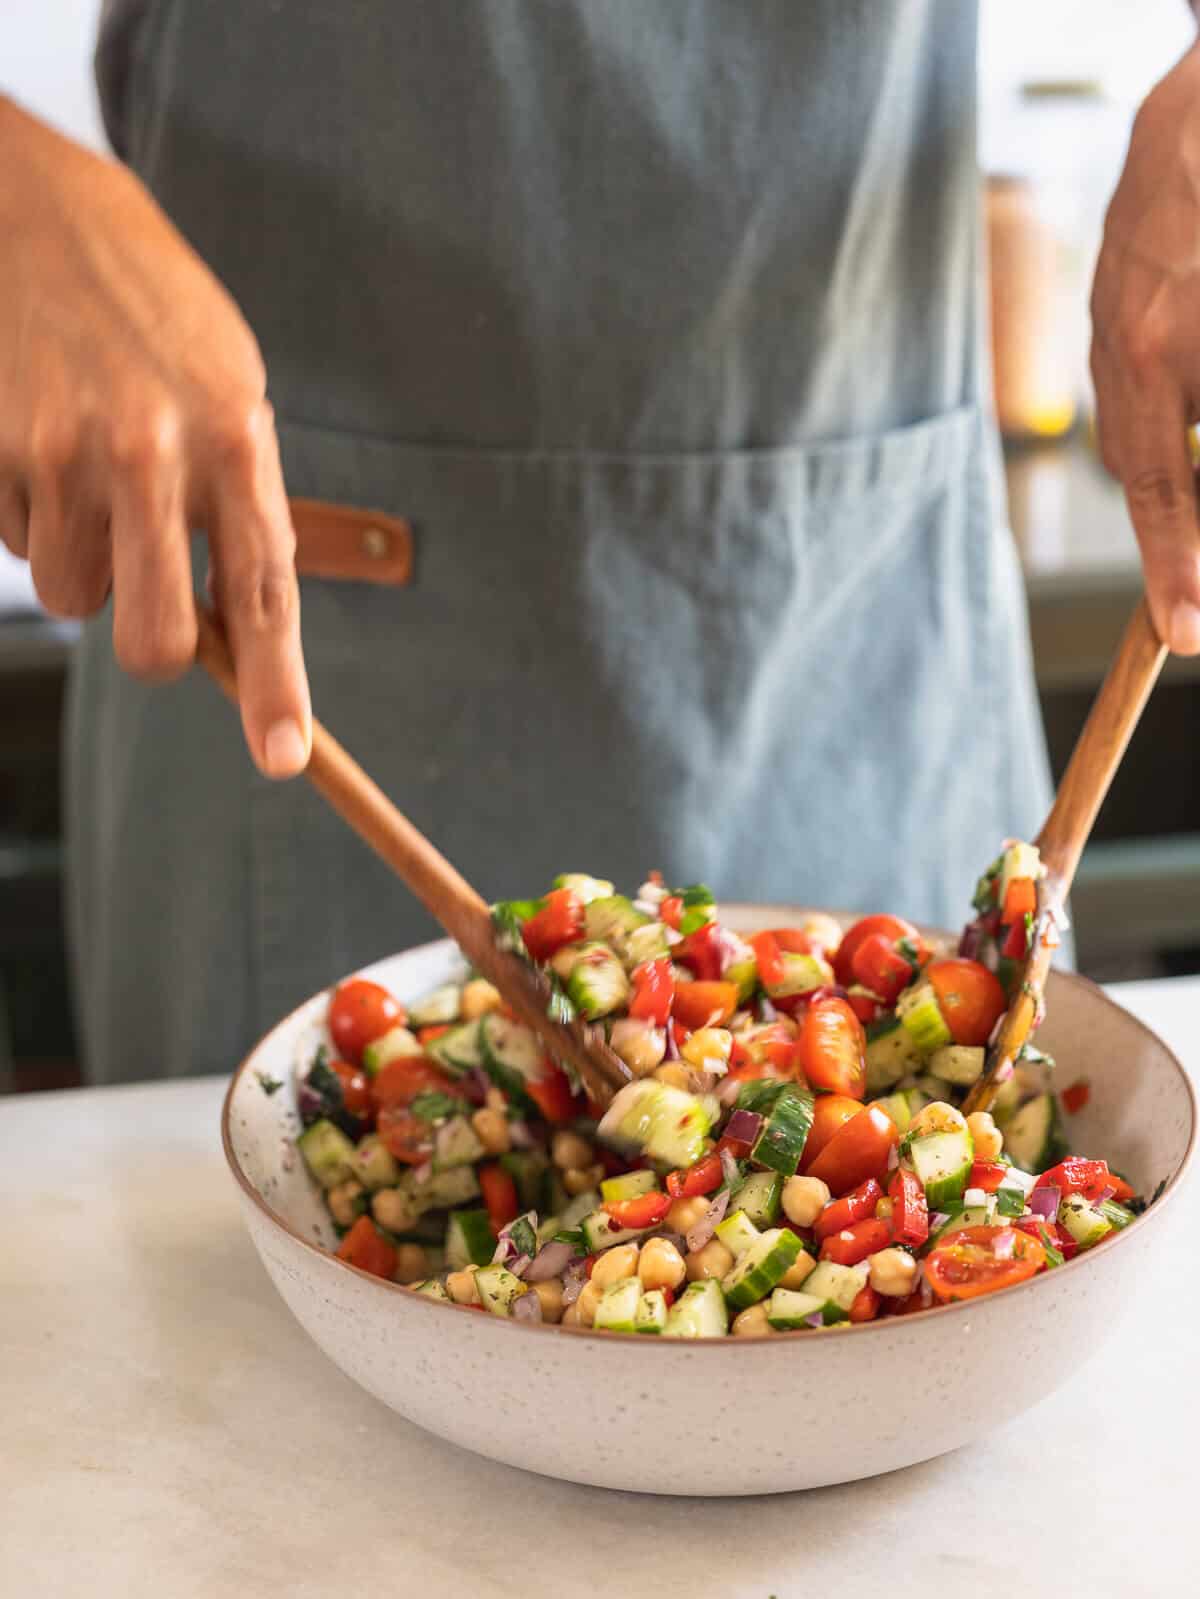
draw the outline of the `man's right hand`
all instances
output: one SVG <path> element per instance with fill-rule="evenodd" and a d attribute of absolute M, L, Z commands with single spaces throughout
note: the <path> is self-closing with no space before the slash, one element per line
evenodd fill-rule
<path fill-rule="evenodd" d="M 264 367 L 255 339 L 233 302 L 130 172 L 69 143 L 0 96 L 0 407 L 0 540 L 30 563 L 37 594 L 52 615 L 81 618 L 97 612 L 113 594 L 113 639 L 118 661 L 138 676 L 169 680 L 193 661 L 197 634 L 188 529 L 201 526 L 209 537 L 213 590 L 236 663 L 245 734 L 252 756 L 269 777 L 290 777 L 306 764 L 310 741 L 310 701 L 300 642 L 295 547 Z"/>

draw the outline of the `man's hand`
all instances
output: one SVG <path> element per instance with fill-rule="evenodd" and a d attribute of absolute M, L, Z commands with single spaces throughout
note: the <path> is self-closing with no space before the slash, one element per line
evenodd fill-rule
<path fill-rule="evenodd" d="M 1200 518 L 1187 429 L 1200 418 L 1200 44 L 1156 86 L 1138 113 L 1124 170 L 1110 206 L 1092 293 L 1093 334 L 1091 364 L 1097 395 L 1100 444 L 1106 467 L 1122 481 L 1142 555 L 1151 614 L 1160 637 L 1176 654 L 1200 654 Z"/>
<path fill-rule="evenodd" d="M 310 703 L 300 643 L 295 547 L 262 361 L 255 340 L 232 301 L 130 173 L 69 143 L 0 98 L 0 474 L 0 539 L 29 562 L 38 595 L 55 616 L 84 617 L 98 611 L 112 589 L 114 648 L 121 665 L 140 676 L 168 679 L 189 668 L 197 640 L 188 528 L 202 526 L 209 536 L 214 596 L 224 620 L 237 667 L 246 739 L 255 762 L 271 777 L 291 777 L 305 765 L 310 743 Z"/>

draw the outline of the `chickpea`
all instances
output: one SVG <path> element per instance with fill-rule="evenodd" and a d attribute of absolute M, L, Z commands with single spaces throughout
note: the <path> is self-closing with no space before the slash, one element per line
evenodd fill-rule
<path fill-rule="evenodd" d="M 610 1042 L 614 1051 L 628 1065 L 635 1076 L 646 1076 L 653 1072 L 663 1060 L 666 1048 L 666 1034 L 664 1029 L 647 1026 L 635 1020 L 621 1019 L 614 1025 Z"/>
<path fill-rule="evenodd" d="M 893 1213 L 894 1207 L 892 1199 L 885 1194 L 876 1202 L 875 1215 L 877 1219 L 886 1220 L 890 1219 Z"/>
<path fill-rule="evenodd" d="M 471 1266 L 462 1270 L 450 1272 L 446 1280 L 446 1288 L 452 1300 L 459 1305 L 479 1304 L 480 1299 L 475 1278 L 477 1267 Z"/>
<path fill-rule="evenodd" d="M 656 1080 L 672 1087 L 688 1090 L 691 1079 L 691 1075 L 687 1067 L 677 1060 L 665 1063 L 657 1068 L 653 1074 Z"/>
<path fill-rule="evenodd" d="M 565 1308 L 562 1313 L 560 1324 L 565 1327 L 579 1326 L 581 1322 L 577 1300 Z"/>
<path fill-rule="evenodd" d="M 399 1188 L 385 1188 L 377 1191 L 372 1197 L 371 1207 L 374 1218 L 382 1226 L 392 1232 L 403 1232 L 415 1224 L 417 1213 L 409 1197 Z"/>
<path fill-rule="evenodd" d="M 723 1278 L 733 1267 L 735 1257 L 726 1246 L 714 1237 L 699 1250 L 689 1252 L 686 1258 L 686 1274 L 689 1281 L 697 1281 L 709 1278 Z"/>
<path fill-rule="evenodd" d="M 635 1241 L 609 1249 L 601 1254 L 595 1262 L 590 1281 L 601 1290 L 620 1280 L 637 1274 L 639 1247 Z"/>
<path fill-rule="evenodd" d="M 486 1106 L 474 1112 L 471 1118 L 471 1126 L 487 1154 L 495 1155 L 507 1152 L 510 1147 L 510 1137 L 507 1119 L 501 1112 Z"/>
<path fill-rule="evenodd" d="M 733 1335 L 746 1337 L 767 1335 L 773 1331 L 768 1320 L 767 1305 L 761 1302 L 741 1311 L 734 1320 L 731 1329 Z"/>
<path fill-rule="evenodd" d="M 871 1255 L 868 1259 L 870 1271 L 870 1286 L 881 1295 L 892 1297 L 905 1297 L 913 1291 L 918 1271 L 918 1265 L 915 1259 L 902 1249 L 891 1247 Z"/>
<path fill-rule="evenodd" d="M 592 1278 L 586 1282 L 573 1307 L 577 1310 L 579 1325 L 591 1327 L 594 1323 L 595 1314 L 602 1293 Z"/>
<path fill-rule="evenodd" d="M 671 1231 L 685 1235 L 693 1228 L 708 1209 L 710 1201 L 704 1195 L 677 1199 L 671 1206 L 666 1216 L 666 1225 Z"/>
<path fill-rule="evenodd" d="M 943 1101 L 935 1101 L 922 1108 L 912 1120 L 909 1130 L 909 1136 L 918 1137 L 937 1132 L 962 1132 L 967 1130 L 967 1121 L 955 1107 Z"/>
<path fill-rule="evenodd" d="M 998 1159 L 1003 1149 L 1003 1135 L 996 1126 L 992 1116 L 986 1112 L 976 1112 L 967 1117 L 967 1125 L 973 1140 L 976 1159 L 991 1161 Z"/>
<path fill-rule="evenodd" d="M 582 1169 L 589 1167 L 594 1159 L 594 1150 L 588 1140 L 573 1132 L 562 1130 L 554 1135 L 551 1145 L 551 1153 L 554 1164 L 564 1170 L 573 1168 Z"/>
<path fill-rule="evenodd" d="M 349 1179 L 328 1190 L 326 1198 L 331 1214 L 338 1225 L 344 1228 L 349 1228 L 365 1208 L 361 1198 L 365 1191 L 363 1185 L 355 1179 Z"/>
<path fill-rule="evenodd" d="M 569 978 L 575 966 L 580 960 L 582 953 L 582 946 L 577 943 L 567 945 L 558 951 L 551 957 L 550 964 L 556 975 L 564 982 Z"/>
<path fill-rule="evenodd" d="M 562 1319 L 564 1313 L 562 1284 L 556 1279 L 550 1279 L 531 1285 L 540 1302 L 543 1322 L 556 1323 Z"/>
<path fill-rule="evenodd" d="M 395 1281 L 405 1284 L 423 1281 L 429 1274 L 428 1260 L 425 1251 L 419 1244 L 405 1243 L 397 1246 L 397 1264 L 393 1275 Z"/>
<path fill-rule="evenodd" d="M 585 1169 L 569 1168 L 562 1173 L 562 1183 L 568 1194 L 576 1196 L 596 1187 L 604 1176 L 604 1166 L 598 1163 Z"/>
<path fill-rule="evenodd" d="M 816 1266 L 816 1260 L 806 1252 L 802 1250 L 793 1264 L 780 1280 L 778 1286 L 788 1289 L 800 1289 Z"/>
<path fill-rule="evenodd" d="M 501 1006 L 502 997 L 497 989 L 485 979 L 477 978 L 467 982 L 462 991 L 460 1001 L 460 1015 L 462 1020 L 467 1021 L 477 1019 Z"/>
<path fill-rule="evenodd" d="M 732 1034 L 725 1029 L 713 1027 L 699 1028 L 682 1044 L 680 1052 L 684 1060 L 696 1068 L 710 1070 L 714 1061 L 721 1065 L 728 1064 L 732 1048 Z"/>
<path fill-rule="evenodd" d="M 683 1257 L 673 1243 L 664 1238 L 651 1238 L 642 1246 L 638 1260 L 637 1271 L 644 1291 L 668 1288 L 673 1291 L 681 1285 L 686 1275 L 686 1265 Z"/>
<path fill-rule="evenodd" d="M 792 1176 L 785 1182 L 782 1193 L 782 1208 L 788 1220 L 798 1227 L 811 1227 L 831 1198 L 831 1190 L 822 1180 L 806 1176 Z"/>

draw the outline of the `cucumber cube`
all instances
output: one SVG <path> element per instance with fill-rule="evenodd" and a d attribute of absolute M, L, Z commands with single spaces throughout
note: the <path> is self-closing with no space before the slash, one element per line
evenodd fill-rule
<path fill-rule="evenodd" d="M 788 1229 L 773 1229 L 760 1235 L 756 1242 L 742 1254 L 722 1281 L 721 1287 L 728 1305 L 735 1310 L 742 1310 L 768 1296 L 802 1253 L 801 1239 Z"/>
<path fill-rule="evenodd" d="M 642 1297 L 641 1285 L 638 1277 L 632 1276 L 612 1283 L 603 1292 L 595 1311 L 594 1325 L 597 1329 L 624 1332 L 636 1331 L 636 1321 Z"/>
<path fill-rule="evenodd" d="M 343 1131 L 327 1119 L 322 1118 L 312 1123 L 298 1138 L 297 1145 L 310 1172 L 323 1189 L 328 1190 L 346 1180 L 354 1174 L 355 1146 Z"/>
<path fill-rule="evenodd" d="M 424 1050 L 414 1033 L 404 1026 L 396 1026 L 364 1047 L 362 1055 L 363 1068 L 369 1076 L 374 1076 L 386 1065 L 396 1059 L 424 1054 Z"/>
<path fill-rule="evenodd" d="M 804 1291 L 776 1288 L 771 1295 L 767 1310 L 768 1323 L 777 1330 L 792 1330 L 810 1325 L 810 1318 L 818 1313 L 823 1315 L 826 1301 L 822 1298 Z"/>
<path fill-rule="evenodd" d="M 690 1338 L 722 1337 L 728 1332 L 728 1314 L 722 1288 L 714 1278 L 692 1282 L 669 1311 L 662 1335 L 669 1337 Z"/>
<path fill-rule="evenodd" d="M 846 1319 L 856 1297 L 869 1280 L 869 1265 L 865 1262 L 852 1266 L 843 1266 L 831 1261 L 821 1261 L 805 1280 L 804 1294 L 817 1300 L 826 1325 Z"/>
<path fill-rule="evenodd" d="M 897 1002 L 897 1012 L 914 1045 L 921 1055 L 928 1056 L 941 1047 L 952 1043 L 952 1036 L 941 1012 L 936 995 L 929 981 L 921 981 L 903 992 Z"/>
<path fill-rule="evenodd" d="M 717 1226 L 714 1234 L 731 1252 L 736 1260 L 761 1239 L 762 1235 L 757 1227 L 750 1221 L 745 1212 L 740 1209 L 725 1217 Z"/>
<path fill-rule="evenodd" d="M 661 1290 L 654 1289 L 642 1295 L 637 1311 L 634 1330 L 640 1334 L 661 1335 L 665 1329 L 668 1315 L 668 1309 L 665 1297 Z"/>
<path fill-rule="evenodd" d="M 504 1267 L 497 1265 L 489 1265 L 478 1270 L 475 1275 L 476 1283 L 482 1305 L 493 1314 L 506 1317 L 510 1314 L 512 1302 L 530 1290 L 527 1285 Z"/>
<path fill-rule="evenodd" d="M 780 1174 L 769 1170 L 750 1173 L 735 1191 L 731 1200 L 756 1228 L 765 1229 L 775 1225 L 779 1215 L 784 1177 Z"/>
<path fill-rule="evenodd" d="M 459 984 L 446 984 L 435 989 L 423 998 L 408 1007 L 410 1024 L 418 1028 L 450 1024 L 459 1019 L 462 989 Z"/>
<path fill-rule="evenodd" d="M 601 1201 L 606 1204 L 627 1201 L 658 1188 L 658 1178 L 652 1170 L 637 1170 L 602 1180 L 600 1187 Z"/>
<path fill-rule="evenodd" d="M 1113 1223 L 1099 1210 L 1078 1194 L 1067 1194 L 1061 1201 L 1058 1214 L 1058 1221 L 1076 1242 L 1081 1250 L 1093 1247 L 1113 1231 Z"/>
<path fill-rule="evenodd" d="M 924 1187 L 928 1205 L 931 1210 L 947 1210 L 958 1204 L 962 1199 L 973 1160 L 973 1142 L 969 1130 L 949 1132 L 934 1132 L 913 1140 L 910 1146 L 910 1158 L 915 1172 Z"/>
<path fill-rule="evenodd" d="M 352 1161 L 354 1177 L 372 1192 L 397 1185 L 401 1174 L 399 1165 L 376 1134 L 367 1134 L 356 1146 Z"/>
<path fill-rule="evenodd" d="M 929 1071 L 943 1081 L 958 1086 L 970 1086 L 983 1074 L 986 1052 L 982 1046 L 964 1046 L 951 1044 L 935 1050 L 929 1061 Z"/>

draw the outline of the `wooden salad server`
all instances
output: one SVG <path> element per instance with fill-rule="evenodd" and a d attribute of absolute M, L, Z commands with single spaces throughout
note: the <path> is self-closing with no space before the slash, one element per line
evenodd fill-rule
<path fill-rule="evenodd" d="M 1082 853 L 1098 812 L 1166 658 L 1167 650 L 1157 637 L 1144 597 L 1133 613 L 1077 741 L 1050 812 L 1036 840 L 1046 872 L 1038 884 L 1038 903 L 1034 934 L 1006 1012 L 989 1050 L 985 1072 L 972 1088 L 963 1107 L 966 1113 L 990 1109 L 997 1090 L 1009 1077 L 1040 1012 L 1045 983 L 1058 940 L 1055 934 Z"/>
<path fill-rule="evenodd" d="M 632 1079 L 630 1070 L 608 1044 L 600 1027 L 576 1019 L 565 1023 L 550 1016 L 551 987 L 547 975 L 499 943 L 489 907 L 435 846 L 404 816 L 315 716 L 312 725 L 312 753 L 304 775 L 351 828 L 384 860 L 455 941 L 473 966 L 492 982 L 520 1020 L 536 1032 L 553 1058 L 574 1065 L 587 1092 L 598 1104 L 607 1105 L 616 1091 Z M 227 640 L 217 620 L 200 606 L 197 659 L 233 703 L 238 703 L 235 671 Z"/>

